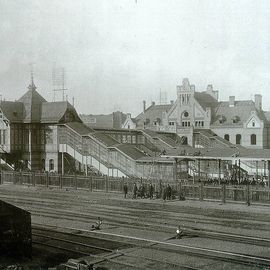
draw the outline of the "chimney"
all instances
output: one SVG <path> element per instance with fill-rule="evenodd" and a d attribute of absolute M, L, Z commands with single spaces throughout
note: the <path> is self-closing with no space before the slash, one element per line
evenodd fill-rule
<path fill-rule="evenodd" d="M 170 100 L 170 101 L 171 106 L 174 102 L 174 100 Z"/>
<path fill-rule="evenodd" d="M 214 85 L 210 84 L 208 85 L 207 86 L 207 92 L 212 92 L 213 90 L 213 86 Z"/>
<path fill-rule="evenodd" d="M 152 102 L 152 106 L 155 106 L 155 102 L 153 100 Z"/>
<path fill-rule="evenodd" d="M 234 107 L 235 103 L 235 96 L 229 96 L 229 107 Z"/>
<path fill-rule="evenodd" d="M 143 100 L 143 112 L 145 112 L 146 108 L 146 102 L 147 101 Z"/>
<path fill-rule="evenodd" d="M 255 108 L 260 111 L 262 110 L 262 95 L 258 94 L 255 94 Z"/>

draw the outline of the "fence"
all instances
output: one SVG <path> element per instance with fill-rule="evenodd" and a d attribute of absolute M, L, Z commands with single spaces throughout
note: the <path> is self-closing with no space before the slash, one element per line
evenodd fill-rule
<path fill-rule="evenodd" d="M 141 179 L 122 178 L 103 176 L 89 175 L 91 176 L 75 175 L 66 175 L 45 173 L 5 171 L 2 171 L 0 184 L 9 183 L 17 185 L 22 185 L 37 186 L 49 188 L 70 189 L 79 189 L 91 191 L 119 192 L 123 192 L 123 187 L 126 182 L 129 192 L 132 192 L 134 183 L 145 186 L 146 196 L 148 192 L 149 180 Z M 233 202 L 245 202 L 248 204 L 254 202 L 270 204 L 270 188 L 247 185 L 236 186 L 232 185 L 207 185 L 203 182 L 191 184 L 184 182 L 170 182 L 172 189 L 173 198 L 178 199 L 191 199 L 220 201 L 224 203 L 227 201 Z M 160 197 L 165 188 L 165 183 L 160 180 L 153 183 L 154 186 L 156 197 Z"/>

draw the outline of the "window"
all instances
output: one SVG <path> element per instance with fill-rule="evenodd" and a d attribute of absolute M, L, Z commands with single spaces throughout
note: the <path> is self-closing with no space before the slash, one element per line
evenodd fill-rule
<path fill-rule="evenodd" d="M 169 124 L 170 126 L 174 126 L 175 124 L 175 122 L 174 121 L 170 121 Z"/>
<path fill-rule="evenodd" d="M 189 115 L 189 114 L 186 110 L 184 113 L 184 117 L 188 117 Z"/>
<path fill-rule="evenodd" d="M 55 160 L 51 159 L 49 161 L 49 171 L 54 171 L 54 161 Z"/>
<path fill-rule="evenodd" d="M 202 121 L 201 124 L 202 128 L 204 125 L 204 121 Z"/>
<path fill-rule="evenodd" d="M 41 162 L 41 170 L 44 171 L 45 171 L 45 159 L 42 159 Z"/>
<path fill-rule="evenodd" d="M 236 144 L 240 145 L 241 143 L 241 134 L 237 134 L 236 137 Z"/>
<path fill-rule="evenodd" d="M 257 135 L 253 134 L 250 136 L 251 144 L 252 145 L 256 145 L 256 136 Z"/>
<path fill-rule="evenodd" d="M 225 134 L 224 137 L 225 140 L 229 141 L 230 139 L 230 138 L 229 134 Z"/>
<path fill-rule="evenodd" d="M 252 127 L 255 127 L 255 121 L 252 121 Z"/>

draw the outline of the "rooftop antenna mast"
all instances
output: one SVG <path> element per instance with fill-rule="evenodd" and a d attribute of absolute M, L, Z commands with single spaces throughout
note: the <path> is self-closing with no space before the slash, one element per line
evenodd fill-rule
<path fill-rule="evenodd" d="M 29 62 L 30 70 L 31 82 L 30 86 L 34 89 L 36 89 L 34 82 L 34 64 L 32 61 L 30 64 Z"/>
<path fill-rule="evenodd" d="M 164 105 L 167 104 L 167 92 L 166 91 L 162 91 L 160 87 L 160 105 Z"/>
<path fill-rule="evenodd" d="M 52 80 L 54 96 L 53 100 L 55 103 L 56 99 L 56 93 L 58 92 L 62 92 L 62 101 L 65 101 L 65 91 L 69 90 L 65 87 L 65 68 L 61 67 L 62 68 L 56 68 L 55 62 L 54 64 L 52 74 Z"/>

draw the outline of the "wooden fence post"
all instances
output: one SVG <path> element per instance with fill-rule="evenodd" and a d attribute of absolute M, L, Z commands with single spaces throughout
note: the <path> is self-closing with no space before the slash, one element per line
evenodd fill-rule
<path fill-rule="evenodd" d="M 32 176 L 32 184 L 35 188 L 36 184 L 35 171 L 34 173 L 33 171 Z"/>
<path fill-rule="evenodd" d="M 250 186 L 248 183 L 246 186 L 246 195 L 247 205 L 250 206 Z"/>
<path fill-rule="evenodd" d="M 92 192 L 92 182 L 93 178 L 92 180 L 93 176 L 91 175 L 90 174 L 89 181 L 89 191 Z"/>
<path fill-rule="evenodd" d="M 222 197 L 222 203 L 225 204 L 226 202 L 226 186 L 224 182 L 221 187 L 221 189 L 222 195 L 221 193 Z"/>
<path fill-rule="evenodd" d="M 109 178 L 106 174 L 105 176 L 105 192 L 108 193 L 108 178 Z"/>
<path fill-rule="evenodd" d="M 49 172 L 46 172 L 46 179 L 45 184 L 47 189 L 49 186 Z"/>
<path fill-rule="evenodd" d="M 60 174 L 59 175 L 59 185 L 61 190 L 63 187 L 63 177 L 62 176 L 64 175 Z"/>
<path fill-rule="evenodd" d="M 21 171 L 20 176 L 20 181 L 19 179 L 21 186 L 23 183 L 23 173 Z"/>
<path fill-rule="evenodd" d="M 74 175 L 75 188 L 77 191 L 77 186 L 78 188 L 77 183 L 77 174 L 75 172 Z"/>
<path fill-rule="evenodd" d="M 202 201 L 203 201 L 203 184 L 204 184 L 202 180 L 200 183 L 200 189 L 199 200 Z"/>
<path fill-rule="evenodd" d="M 16 173 L 17 172 L 13 171 L 13 184 L 16 184 Z"/>

